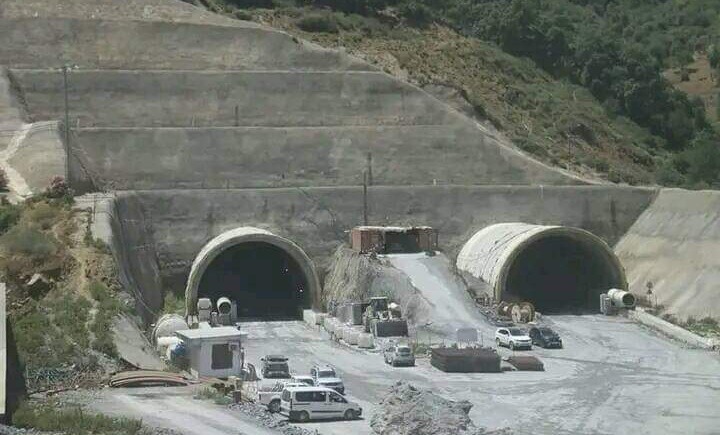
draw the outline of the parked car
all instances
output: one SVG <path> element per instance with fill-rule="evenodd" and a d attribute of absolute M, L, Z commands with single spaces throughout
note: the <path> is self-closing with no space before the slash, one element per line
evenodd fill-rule
<path fill-rule="evenodd" d="M 333 367 L 328 365 L 316 365 L 311 369 L 310 374 L 314 380 L 315 386 L 330 388 L 341 394 L 345 394 L 345 388 L 342 380 L 337 375 Z"/>
<path fill-rule="evenodd" d="M 290 378 L 290 372 L 288 362 L 288 358 L 281 355 L 267 355 L 261 359 L 262 365 L 261 373 L 264 378 Z"/>
<path fill-rule="evenodd" d="M 291 382 L 304 384 L 306 386 L 315 386 L 315 384 L 314 380 L 312 376 L 298 375 L 293 375 L 291 379 Z"/>
<path fill-rule="evenodd" d="M 415 358 L 412 350 L 409 345 L 397 344 L 391 344 L 383 350 L 385 363 L 394 366 L 404 365 L 409 366 L 415 366 Z"/>
<path fill-rule="evenodd" d="M 276 413 L 280 411 L 282 393 L 285 388 L 296 387 L 304 387 L 308 385 L 300 382 L 291 382 L 286 383 L 278 382 L 269 390 L 265 391 L 258 391 L 258 402 L 261 404 L 266 406 L 271 413 Z"/>
<path fill-rule="evenodd" d="M 544 348 L 563 348 L 563 343 L 560 337 L 556 332 L 551 329 L 547 327 L 534 327 L 530 329 L 529 334 L 533 344 L 540 346 Z"/>
<path fill-rule="evenodd" d="M 497 328 L 495 335 L 495 339 L 497 346 L 507 346 L 513 350 L 520 348 L 532 349 L 532 342 L 526 331 L 519 328 L 512 328 Z"/>
<path fill-rule="evenodd" d="M 281 414 L 286 416 L 292 421 L 306 422 L 311 420 L 320 419 L 325 419 L 344 418 L 350 420 L 358 418 L 362 413 L 362 408 L 356 403 L 348 400 L 334 390 L 323 387 L 289 387 L 283 390 L 281 397 Z"/>

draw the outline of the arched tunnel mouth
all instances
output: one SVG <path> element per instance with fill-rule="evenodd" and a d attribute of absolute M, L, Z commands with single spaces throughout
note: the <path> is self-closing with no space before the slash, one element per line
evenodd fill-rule
<path fill-rule="evenodd" d="M 501 298 L 510 301 L 527 301 L 533 303 L 537 311 L 550 314 L 599 312 L 599 296 L 611 288 L 626 288 L 621 267 L 611 251 L 600 242 L 568 234 L 555 234 L 545 236 L 531 242 L 521 250 L 512 262 L 508 270 Z"/>
<path fill-rule="evenodd" d="M 309 280 L 302 268 L 291 254 L 282 248 L 267 242 L 249 241 L 228 247 L 213 259 L 203 273 L 197 291 L 197 298 L 210 298 L 215 308 L 219 298 L 227 297 L 236 304 L 238 319 L 242 321 L 255 320 L 286 320 L 302 318 L 302 310 L 310 307 L 311 303 Z"/>

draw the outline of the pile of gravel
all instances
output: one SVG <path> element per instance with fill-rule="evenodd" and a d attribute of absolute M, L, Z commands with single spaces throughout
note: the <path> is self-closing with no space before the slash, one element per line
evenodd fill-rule
<path fill-rule="evenodd" d="M 505 430 L 498 432 L 490 432 L 475 426 L 468 414 L 473 405 L 467 401 L 454 401 L 448 400 L 428 390 L 421 390 L 409 384 L 399 382 L 391 387 L 389 391 L 380 403 L 370 422 L 373 431 L 379 435 L 473 435 L 496 434 L 510 434 Z"/>
<path fill-rule="evenodd" d="M 33 429 L 26 429 L 7 426 L 0 424 L 0 435 L 73 435 L 71 434 L 63 434 L 52 432 L 45 432 Z M 178 432 L 170 429 L 156 428 L 146 428 L 142 432 L 143 435 L 182 435 Z"/>
<path fill-rule="evenodd" d="M 269 412 L 265 406 L 260 405 L 253 403 L 242 402 L 242 403 L 230 405 L 230 408 L 239 411 L 248 416 L 256 420 L 266 427 L 280 432 L 284 435 L 314 435 L 318 432 L 308 430 L 300 427 L 291 425 L 286 419 L 278 414 L 273 414 Z"/>

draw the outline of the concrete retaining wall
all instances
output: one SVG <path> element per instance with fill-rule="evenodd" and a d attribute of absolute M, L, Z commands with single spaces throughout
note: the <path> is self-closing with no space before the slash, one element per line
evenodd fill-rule
<path fill-rule="evenodd" d="M 18 130 L 24 123 L 23 111 L 20 104 L 16 99 L 8 73 L 4 68 L 0 68 L 0 152 L 4 151 L 9 144 L 13 136 L 13 131 Z"/>
<path fill-rule="evenodd" d="M 132 211 L 132 215 L 122 220 L 135 237 L 125 237 L 128 249 L 153 242 L 158 254 L 161 268 L 166 277 L 177 276 L 178 282 L 165 281 L 170 286 L 183 286 L 190 264 L 205 243 L 222 232 L 245 224 L 265 229 L 294 241 L 321 267 L 337 246 L 348 239 L 345 231 L 362 222 L 362 189 L 358 187 L 338 188 L 304 188 L 237 190 L 142 191 L 118 193 L 118 209 Z M 475 232 L 489 224 L 512 221 L 523 221 L 531 223 L 576 226 L 590 231 L 612 244 L 626 231 L 649 203 L 653 194 L 652 190 L 635 188 L 599 187 L 426 186 L 422 187 L 372 187 L 369 191 L 369 216 L 371 224 L 415 225 L 430 225 L 440 230 L 440 247 L 452 257 Z"/>
<path fill-rule="evenodd" d="M 3 0 L 0 15 L 5 18 L 26 18 L 31 17 L 54 18 L 79 18 L 95 20 L 131 20 L 154 21 L 185 22 L 191 23 L 249 27 L 256 26 L 254 23 L 236 20 L 209 12 L 202 8 L 197 7 L 181 0 L 125 0 L 121 1 L 113 0 L 65 0 L 61 1 L 35 0 Z"/>
<path fill-rule="evenodd" d="M 116 71 L 78 70 L 69 74 L 69 103 L 71 123 L 74 127 L 173 127 L 236 126 L 267 126 L 399 125 L 436 125 L 465 119 L 450 110 L 443 104 L 414 87 L 378 72 L 260 72 Z M 60 72 L 43 70 L 13 70 L 12 74 L 20 85 L 29 111 L 35 120 L 62 119 L 64 115 L 64 92 L 63 77 Z"/>
<path fill-rule="evenodd" d="M 134 294 L 137 304 L 137 311 L 147 323 L 156 320 L 162 307 L 164 294 L 155 250 L 149 226 L 150 221 L 138 207 L 138 203 L 132 197 L 118 202 L 114 194 L 93 194 L 76 198 L 76 208 L 91 210 L 93 236 L 105 242 L 110 248 L 118 266 L 119 279 L 124 288 Z"/>
<path fill-rule="evenodd" d="M 646 296 L 648 281 L 653 284 L 650 302 L 665 305 L 666 310 L 682 319 L 692 316 L 698 318 L 709 316 L 720 318 L 720 191 L 688 191 L 676 189 L 663 189 L 618 244 L 615 251 L 625 266 L 630 289 L 635 294 L 642 297 Z"/>
<path fill-rule="evenodd" d="M 8 156 L 8 162 L 23 178 L 33 193 L 41 192 L 49 186 L 52 179 L 57 176 L 67 178 L 68 171 L 66 155 L 63 143 L 60 125 L 56 122 L 42 122 L 30 125 L 27 132 L 13 154 Z"/>
<path fill-rule="evenodd" d="M 111 69 L 250 70 L 373 70 L 370 66 L 339 51 L 324 49 L 298 40 L 285 33 L 262 27 L 233 27 L 199 24 L 139 21 L 114 21 L 50 18 L 0 18 L 0 63 L 16 68 L 59 68 L 68 63 L 83 69 Z"/>
<path fill-rule="evenodd" d="M 499 144 L 470 126 L 403 126 L 398 127 L 256 128 L 158 129 L 85 129 L 74 133 L 73 145 L 85 159 L 91 170 L 106 179 L 106 188 L 123 189 L 276 187 L 306 185 L 357 185 L 362 183 L 362 173 L 367 167 L 367 153 L 372 151 L 372 173 L 374 183 L 394 185 L 417 184 L 573 184 L 577 181 Z"/>

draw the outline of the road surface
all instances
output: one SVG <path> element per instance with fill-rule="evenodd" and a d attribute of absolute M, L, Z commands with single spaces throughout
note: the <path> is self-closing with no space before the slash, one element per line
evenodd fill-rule
<path fill-rule="evenodd" d="M 585 316 L 552 316 L 548 320 L 562 336 L 566 348 L 558 350 L 535 349 L 527 353 L 538 355 L 545 362 L 546 372 L 513 372 L 494 374 L 444 374 L 431 367 L 427 359 L 419 359 L 415 368 L 393 368 L 385 365 L 379 353 L 354 349 L 330 341 L 325 333 L 298 322 L 245 323 L 242 328 L 249 334 L 245 347 L 249 361 L 259 366 L 260 357 L 269 353 L 285 354 L 290 358 L 291 370 L 298 374 L 306 374 L 315 362 L 329 363 L 335 366 L 345 382 L 349 398 L 361 403 L 366 419 L 347 422 L 320 422 L 302 425 L 326 435 L 370 434 L 369 417 L 388 386 L 398 380 L 406 380 L 420 387 L 429 388 L 450 399 L 465 399 L 475 404 L 470 414 L 476 424 L 492 429 L 509 427 L 517 434 L 703 434 L 717 434 L 720 422 L 720 359 L 716 353 L 682 348 L 677 344 L 621 317 Z M 149 423 L 181 430 L 190 435 L 239 434 L 264 434 L 268 433 L 238 412 L 225 409 L 206 401 L 193 400 L 187 390 L 169 388 L 162 390 L 104 390 L 89 404 L 99 411 L 142 418 Z M 489 324 L 481 324 L 480 329 L 486 342 L 491 341 L 493 329 Z M 510 350 L 500 349 L 501 355 L 510 355 Z"/>

